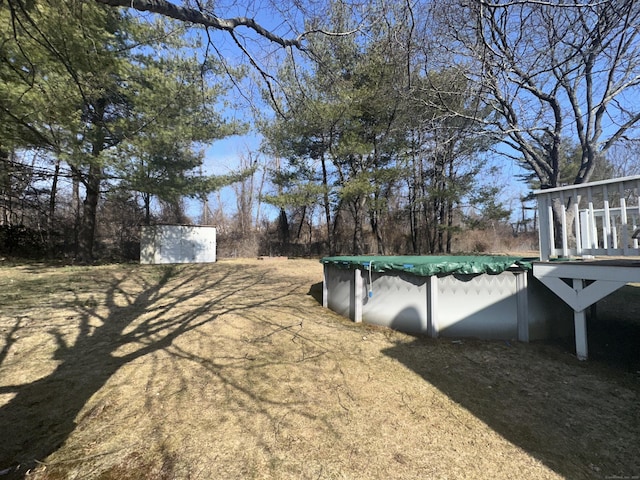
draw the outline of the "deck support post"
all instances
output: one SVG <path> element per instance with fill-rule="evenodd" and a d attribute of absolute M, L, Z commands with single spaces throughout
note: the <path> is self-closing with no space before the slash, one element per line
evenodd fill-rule
<path fill-rule="evenodd" d="M 598 301 L 622 287 L 627 283 L 640 281 L 640 268 L 635 265 L 601 262 L 562 262 L 557 263 L 549 262 L 537 262 L 533 264 L 533 274 L 537 278 L 555 294 L 574 310 L 574 317 L 576 348 L 576 354 L 579 360 L 586 360 L 588 355 L 586 323 L 586 310 Z"/>
<path fill-rule="evenodd" d="M 579 360 L 587 360 L 588 356 L 587 326 L 586 323 L 586 309 L 574 310 L 574 325 L 575 337 L 576 355 Z M 584 289 L 584 280 L 577 278 L 573 278 L 573 288 L 577 293 Z"/>

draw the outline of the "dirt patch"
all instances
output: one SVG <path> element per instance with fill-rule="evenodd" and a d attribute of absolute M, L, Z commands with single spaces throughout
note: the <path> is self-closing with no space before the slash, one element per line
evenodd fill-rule
<path fill-rule="evenodd" d="M 0 479 L 192 479 L 235 478 L 304 479 L 615 478 L 640 476 L 637 446 L 640 442 L 640 374 L 605 359 L 579 363 L 564 344 L 491 342 L 418 338 L 385 329 L 355 324 L 320 307 L 322 265 L 312 260 L 279 261 L 236 260 L 207 265 L 157 266 L 46 267 L 41 264 L 0 268 Z"/>

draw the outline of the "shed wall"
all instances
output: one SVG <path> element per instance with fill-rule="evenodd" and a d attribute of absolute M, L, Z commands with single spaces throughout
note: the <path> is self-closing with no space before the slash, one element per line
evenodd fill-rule
<path fill-rule="evenodd" d="M 173 225 L 157 225 L 153 226 L 143 226 L 141 232 L 141 245 L 140 264 L 204 263 L 211 263 L 216 261 L 216 228 L 206 226 Z"/>

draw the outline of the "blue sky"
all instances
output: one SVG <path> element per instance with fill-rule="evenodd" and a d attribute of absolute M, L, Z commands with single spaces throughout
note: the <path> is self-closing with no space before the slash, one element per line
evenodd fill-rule
<path fill-rule="evenodd" d="M 207 148 L 205 152 L 205 157 L 202 170 L 204 175 L 224 175 L 236 171 L 240 168 L 241 158 L 247 156 L 249 152 L 256 154 L 259 149 L 261 140 L 259 135 L 251 134 L 233 136 L 217 141 Z M 223 207 L 229 216 L 236 212 L 236 198 L 232 187 L 225 187 L 220 191 Z M 203 207 L 201 201 L 186 200 L 187 213 L 196 223 L 201 218 Z M 209 196 L 209 205 L 211 210 L 218 207 L 218 195 L 214 193 Z M 275 216 L 278 212 L 272 212 L 263 208 L 264 213 L 269 213 L 269 217 Z"/>

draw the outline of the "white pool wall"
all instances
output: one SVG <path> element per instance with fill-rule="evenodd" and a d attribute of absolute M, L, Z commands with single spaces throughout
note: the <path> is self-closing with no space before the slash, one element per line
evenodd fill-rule
<path fill-rule="evenodd" d="M 517 339 L 523 341 L 542 339 L 570 334 L 572 325 L 564 319 L 571 318 L 569 308 L 532 276 L 531 271 L 518 268 L 505 271 L 499 274 L 454 274 L 439 276 L 419 276 L 406 272 L 394 271 L 379 273 L 362 268 L 341 268 L 331 264 L 324 264 L 324 306 L 352 320 L 383 326 L 410 333 L 425 334 L 434 337 L 473 337 L 485 339 Z"/>

